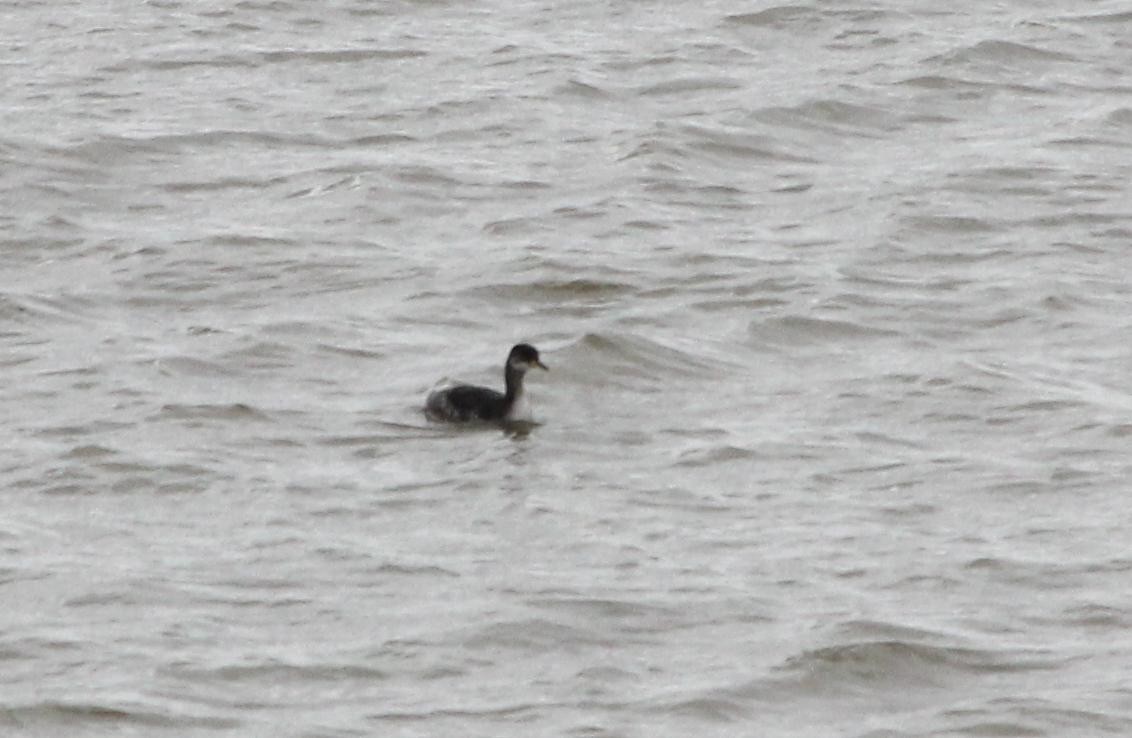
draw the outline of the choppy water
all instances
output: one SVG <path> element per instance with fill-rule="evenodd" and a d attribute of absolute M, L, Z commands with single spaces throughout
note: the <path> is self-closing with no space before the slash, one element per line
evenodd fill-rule
<path fill-rule="evenodd" d="M 571 736 L 1079 736 L 1132 734 L 1132 460 L 1132 282 L 1132 14 L 1123 2 L 894 3 L 572 2 L 21 2 L 0 6 L 0 413 L 4 419 L 0 471 L 0 730 L 4 735 Z M 541 426 L 526 435 L 428 424 L 419 404 L 443 377 L 497 384 L 504 352 L 516 340 L 536 342 L 553 371 L 530 382 Z"/>

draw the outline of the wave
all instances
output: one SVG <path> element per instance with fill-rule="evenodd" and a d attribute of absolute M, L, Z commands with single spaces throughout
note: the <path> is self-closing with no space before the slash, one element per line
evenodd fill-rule
<path fill-rule="evenodd" d="M 14 324 L 26 325 L 47 324 L 90 324 L 100 307 L 100 301 L 91 297 L 72 295 L 47 296 L 35 294 L 8 293 L 0 293 L 0 318 L 7 324 L 6 328 Z"/>
<path fill-rule="evenodd" d="M 673 79 L 639 88 L 636 94 L 646 97 L 653 97 L 677 94 L 682 95 L 699 92 L 717 92 L 727 90 L 743 89 L 745 85 L 735 80 L 723 77 L 708 77 L 704 78 L 689 78 Z"/>
<path fill-rule="evenodd" d="M 728 353 L 708 342 L 699 342 L 695 350 L 680 348 L 636 334 L 624 333 L 588 333 L 555 352 L 569 377 L 576 377 L 596 386 L 606 384 L 638 388 L 641 380 L 660 382 L 664 380 L 695 379 L 721 375 L 731 361 L 723 357 Z"/>
<path fill-rule="evenodd" d="M 757 27 L 776 29 L 791 29 L 810 28 L 822 21 L 822 11 L 815 7 L 798 5 L 776 6 L 753 12 L 729 15 L 724 20 L 729 24 L 738 26 Z"/>
<path fill-rule="evenodd" d="M 901 117 L 881 107 L 847 102 L 835 99 L 815 99 L 790 107 L 766 107 L 752 112 L 751 117 L 756 120 L 777 125 L 828 131 L 832 133 L 864 135 L 875 137 L 894 132 L 905 126 Z"/>
<path fill-rule="evenodd" d="M 238 54 L 218 54 L 207 56 L 154 59 L 142 57 L 133 58 L 117 63 L 101 67 L 97 70 L 103 74 L 133 74 L 139 71 L 178 71 L 196 68 L 238 69 L 255 70 L 268 65 L 303 63 L 309 65 L 332 64 L 356 64 L 374 61 L 399 61 L 417 59 L 429 55 L 425 50 L 408 48 L 349 48 L 316 50 L 290 49 L 275 51 L 255 51 Z"/>
<path fill-rule="evenodd" d="M 270 420 L 270 415 L 245 403 L 219 404 L 199 404 L 193 405 L 185 404 L 172 403 L 161 406 L 161 417 L 176 420 L 201 420 L 206 419 L 232 421 L 242 421 L 253 420 L 266 421 Z"/>
<path fill-rule="evenodd" d="M 275 660 L 268 660 L 261 663 L 224 664 L 213 666 L 192 666 L 183 664 L 164 667 L 161 671 L 165 675 L 173 678 L 197 682 L 260 682 L 265 684 L 327 682 L 366 682 L 381 681 L 390 677 L 385 671 L 369 666 L 354 664 L 328 663 L 293 663 Z"/>
<path fill-rule="evenodd" d="M 894 639 L 857 641 L 808 650 L 789 658 L 776 670 L 782 675 L 779 680 L 785 680 L 801 691 L 812 693 L 830 690 L 851 692 L 865 688 L 870 689 L 886 688 L 890 685 L 936 687 L 986 674 L 1057 670 L 1065 665 L 1066 659 L 1045 651 L 1030 649 L 983 649 L 923 643 L 912 640 Z"/>
<path fill-rule="evenodd" d="M 235 145 L 244 149 L 249 145 L 257 145 L 271 148 L 282 146 L 325 149 L 330 148 L 340 148 L 341 142 L 313 135 L 287 134 L 257 130 L 216 129 L 182 133 L 162 134 L 150 136 L 125 136 L 103 135 L 76 144 L 50 149 L 54 153 L 101 165 L 109 161 L 129 159 L 157 154 L 172 154 L 204 148 L 227 148 Z"/>
<path fill-rule="evenodd" d="M 927 61 L 948 65 L 962 65 L 982 63 L 1006 63 L 1031 65 L 1036 62 L 1070 62 L 1078 60 L 1073 55 L 1041 48 L 1033 45 L 1001 40 L 985 40 L 972 45 L 961 47 L 941 55 L 930 57 Z"/>
<path fill-rule="evenodd" d="M 6 704 L 0 701 L 0 727 L 6 723 L 25 731 L 43 728 L 64 728 L 64 734 L 73 735 L 84 726 L 103 730 L 142 729 L 146 728 L 228 730 L 239 728 L 242 721 L 225 718 L 187 715 L 135 706 L 107 703 L 53 700 L 43 700 L 38 702 L 19 704 Z"/>
<path fill-rule="evenodd" d="M 854 343 L 902 335 L 898 331 L 852 321 L 824 319 L 795 315 L 787 316 L 770 318 L 752 323 L 749 329 L 749 335 L 760 343 L 775 346 L 791 346 L 824 345 L 832 343 Z"/>
<path fill-rule="evenodd" d="M 582 647 L 614 648 L 623 638 L 604 635 L 595 630 L 569 625 L 543 618 L 528 618 L 530 619 L 501 622 L 479 627 L 459 634 L 458 641 L 463 647 L 473 649 L 485 649 L 490 651 L 511 650 L 542 653 L 548 649 L 572 651 Z"/>

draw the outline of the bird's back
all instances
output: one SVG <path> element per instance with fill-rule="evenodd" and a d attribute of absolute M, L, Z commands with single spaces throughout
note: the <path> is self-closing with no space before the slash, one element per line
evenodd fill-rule
<path fill-rule="evenodd" d="M 430 393 L 426 401 L 426 409 L 430 415 L 442 420 L 457 421 L 483 420 L 487 421 L 503 419 L 506 411 L 506 399 L 503 394 L 489 388 L 466 385 L 461 385 Z"/>

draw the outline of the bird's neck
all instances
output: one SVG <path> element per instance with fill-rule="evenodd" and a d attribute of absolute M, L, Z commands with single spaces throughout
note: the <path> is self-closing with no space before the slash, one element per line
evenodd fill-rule
<path fill-rule="evenodd" d="M 507 400 L 511 401 L 521 395 L 523 390 L 523 384 L 524 372 L 514 368 L 508 363 L 505 368 L 505 395 Z"/>

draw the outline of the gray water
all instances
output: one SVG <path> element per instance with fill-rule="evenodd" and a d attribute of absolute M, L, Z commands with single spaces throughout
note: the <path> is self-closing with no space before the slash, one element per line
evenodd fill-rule
<path fill-rule="evenodd" d="M 13 0 L 0 6 L 0 490 L 0 734 L 15 736 L 1010 736 L 1132 736 L 1132 459 L 1132 286 L 1132 13 L 1123 2 L 623 2 L 288 2 Z M 536 343 L 552 371 L 529 379 L 538 427 L 457 429 L 427 422 L 420 404 L 438 382 L 462 380 L 499 386 L 505 351 L 519 339 Z"/>

